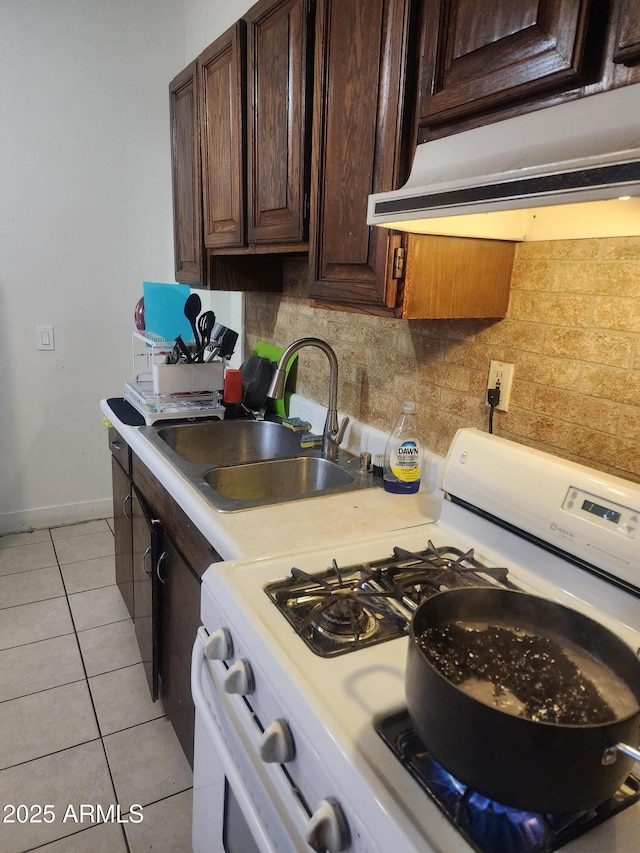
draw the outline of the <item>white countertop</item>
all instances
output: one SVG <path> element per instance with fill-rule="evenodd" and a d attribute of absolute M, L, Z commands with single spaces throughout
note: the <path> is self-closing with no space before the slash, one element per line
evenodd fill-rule
<path fill-rule="evenodd" d="M 380 487 L 307 499 L 231 513 L 220 512 L 213 508 L 188 480 L 141 434 L 139 427 L 127 426 L 116 417 L 105 399 L 100 402 L 101 411 L 117 430 L 133 451 L 158 479 L 223 559 L 256 559 L 363 537 L 370 534 L 410 527 L 435 520 L 439 516 L 442 494 L 435 485 L 442 459 L 434 454 L 428 454 L 431 473 L 416 495 L 397 495 L 387 493 Z M 357 453 L 364 450 L 379 452 L 382 433 L 355 421 L 350 424 L 346 438 L 349 449 Z M 292 414 L 305 417 L 317 428 L 317 415 L 325 413 L 323 406 L 298 398 L 297 407 L 292 403 Z"/>

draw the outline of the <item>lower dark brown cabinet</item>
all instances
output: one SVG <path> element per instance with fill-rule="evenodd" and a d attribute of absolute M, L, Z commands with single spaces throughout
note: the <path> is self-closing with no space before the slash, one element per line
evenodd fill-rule
<path fill-rule="evenodd" d="M 159 647 L 159 593 L 155 570 L 158 562 L 162 528 L 158 519 L 154 519 L 149 508 L 137 489 L 133 485 L 131 495 L 132 526 L 133 596 L 134 610 L 133 617 L 136 636 L 153 702 L 158 699 Z"/>
<path fill-rule="evenodd" d="M 187 757 L 192 764 L 195 717 L 195 711 L 191 693 L 191 651 L 197 630 L 200 625 L 200 580 L 168 537 L 164 535 L 162 541 L 162 550 L 157 560 L 156 571 L 159 582 L 160 644 L 159 650 L 160 678 L 159 690 L 165 713 L 172 724 Z"/>

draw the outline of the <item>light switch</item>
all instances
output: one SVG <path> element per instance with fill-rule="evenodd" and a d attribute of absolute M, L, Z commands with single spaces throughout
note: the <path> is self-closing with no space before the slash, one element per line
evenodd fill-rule
<path fill-rule="evenodd" d="M 36 326 L 36 342 L 37 350 L 49 351 L 55 349 L 54 330 L 54 326 Z"/>

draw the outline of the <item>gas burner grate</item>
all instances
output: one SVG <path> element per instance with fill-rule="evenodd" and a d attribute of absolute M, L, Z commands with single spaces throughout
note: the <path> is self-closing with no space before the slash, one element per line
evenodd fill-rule
<path fill-rule="evenodd" d="M 335 559 L 326 571 L 310 574 L 297 567 L 292 568 L 289 577 L 265 586 L 265 592 L 313 652 L 324 657 L 339 655 L 407 634 L 412 615 L 423 600 L 441 591 L 462 586 L 497 585 L 517 589 L 508 579 L 508 569 L 486 566 L 476 559 L 473 549 L 464 552 L 452 547 L 437 548 L 430 540 L 423 552 L 412 552 L 399 546 L 395 547 L 391 556 L 371 562 L 341 568 Z"/>
<path fill-rule="evenodd" d="M 366 564 L 341 570 L 334 558 L 331 568 L 322 573 L 311 575 L 294 566 L 288 579 L 267 585 L 266 592 L 297 632 L 312 650 L 322 656 L 334 656 L 403 635 L 407 630 L 406 618 L 389 599 L 397 599 L 396 593 L 379 588 L 374 583 L 374 575 Z"/>

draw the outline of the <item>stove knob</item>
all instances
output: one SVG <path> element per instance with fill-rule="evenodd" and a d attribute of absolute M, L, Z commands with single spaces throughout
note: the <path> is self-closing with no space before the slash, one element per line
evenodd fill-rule
<path fill-rule="evenodd" d="M 244 696 L 251 694 L 255 688 L 255 684 L 252 669 L 248 661 L 244 660 L 238 660 L 231 666 L 227 672 L 223 683 L 225 691 L 230 694 L 237 694 Z"/>
<path fill-rule="evenodd" d="M 265 730 L 259 742 L 258 749 L 261 759 L 266 763 L 271 763 L 284 764 L 291 761 L 295 758 L 295 744 L 289 726 L 285 720 L 279 719 L 271 723 Z"/>
<path fill-rule="evenodd" d="M 205 647 L 204 652 L 207 659 L 212 660 L 226 661 L 233 657 L 233 645 L 229 631 L 225 628 L 219 628 L 208 636 Z"/>
<path fill-rule="evenodd" d="M 312 848 L 320 853 L 338 853 L 347 849 L 350 844 L 350 837 L 349 828 L 339 803 L 333 798 L 328 798 L 321 801 L 310 820 L 307 830 L 307 842 Z"/>

